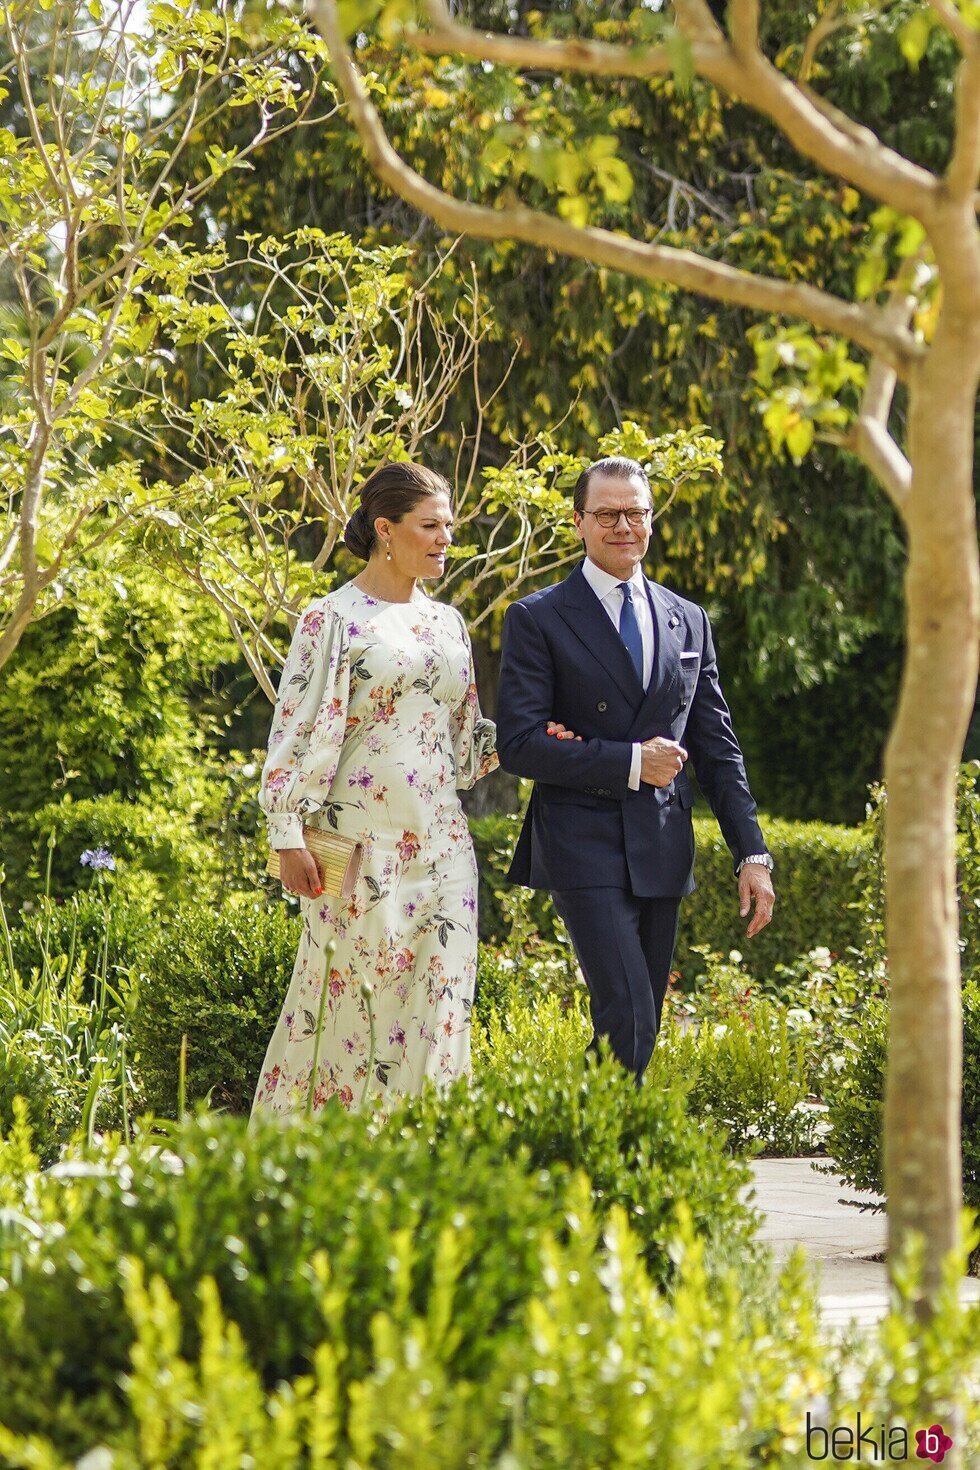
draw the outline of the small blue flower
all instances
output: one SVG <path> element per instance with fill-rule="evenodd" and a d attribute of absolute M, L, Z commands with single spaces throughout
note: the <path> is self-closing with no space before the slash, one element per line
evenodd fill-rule
<path fill-rule="evenodd" d="M 81 854 L 80 864 L 98 870 L 104 870 L 115 871 L 116 866 L 114 858 L 108 849 L 103 847 L 98 847 L 94 849 L 87 849 Z"/>

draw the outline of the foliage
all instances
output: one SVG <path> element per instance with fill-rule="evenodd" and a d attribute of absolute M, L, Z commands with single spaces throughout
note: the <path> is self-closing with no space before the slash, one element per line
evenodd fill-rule
<path fill-rule="evenodd" d="M 113 556 L 102 551 L 74 570 L 75 599 L 55 609 L 25 632 L 0 685 L 0 788 L 4 793 L 0 830 L 9 882 L 20 901 L 31 898 L 46 862 L 45 841 L 53 831 L 58 837 L 51 888 L 59 898 L 70 894 L 85 874 L 78 866 L 80 851 L 102 844 L 123 860 L 155 876 L 157 893 L 167 893 L 192 875 L 196 885 L 206 880 L 212 862 L 208 851 L 195 834 L 195 823 L 209 817 L 217 791 L 202 762 L 214 724 L 196 715 L 191 702 L 208 670 L 228 652 L 228 640 L 215 613 L 137 564 L 118 546 Z"/>
<path fill-rule="evenodd" d="M 801 1156 L 818 1151 L 817 1115 L 810 1103 L 813 1081 L 803 1036 L 794 1032 L 782 1006 L 757 1000 L 743 1016 L 713 1023 L 704 1020 L 683 1030 L 676 1023 L 662 1028 L 651 1065 L 651 1085 L 668 1083 L 674 1078 L 689 1078 L 688 1107 L 692 1116 L 719 1122 L 726 1131 L 728 1147 L 739 1154 L 757 1150 L 769 1156 Z"/>
<path fill-rule="evenodd" d="M 855 1187 L 884 1195 L 882 1136 L 885 1077 L 887 1063 L 889 1008 L 885 999 L 875 999 L 866 1006 L 858 1022 L 842 1030 L 839 1043 L 844 1065 L 827 1083 L 830 1129 L 826 1146 L 843 1177 Z M 980 1210 L 980 984 L 973 978 L 963 987 L 963 1088 L 961 1112 L 964 1199 L 973 1209 Z M 980 1254 L 975 1264 L 980 1268 Z"/>
<path fill-rule="evenodd" d="M 127 1122 L 140 1094 L 127 1056 L 125 1027 L 137 987 L 133 972 L 109 967 L 111 896 L 102 886 L 90 907 L 89 919 L 101 918 L 101 932 L 93 932 L 94 949 L 79 943 L 76 905 L 70 934 L 42 920 L 52 914 L 49 891 L 41 903 L 42 923 L 34 928 L 35 949 L 21 945 L 11 930 L 3 899 L 4 873 L 0 866 L 0 1040 L 5 1060 L 0 1083 L 0 1130 L 11 1126 L 19 1102 L 33 1130 L 34 1146 L 42 1161 L 49 1164 L 82 1125 L 90 1134 L 96 1127 Z M 25 952 L 29 961 L 37 960 L 27 968 L 23 963 Z"/>
<path fill-rule="evenodd" d="M 76 1453 L 87 1435 L 104 1433 L 119 1417 L 118 1375 L 125 1369 L 134 1336 L 123 1309 L 119 1258 L 135 1254 L 149 1274 L 160 1274 L 186 1314 L 184 1351 L 195 1346 L 193 1311 L 198 1281 L 213 1274 L 225 1312 L 237 1323 L 265 1385 L 306 1368 L 323 1333 L 314 1254 L 325 1249 L 345 1298 L 336 1338 L 345 1345 L 338 1366 L 344 1388 L 376 1362 L 370 1324 L 378 1311 L 393 1311 L 404 1292 L 391 1261 L 414 1249 L 412 1303 L 423 1311 L 448 1232 L 466 1254 L 453 1316 L 453 1376 L 479 1380 L 515 1340 L 526 1353 L 522 1310 L 537 1278 L 542 1230 L 568 1239 L 568 1173 L 589 1159 L 597 1168 L 588 1189 L 604 1208 L 616 1199 L 629 1210 L 644 1258 L 659 1283 L 676 1275 L 669 1249 L 678 1201 L 688 1201 L 700 1241 L 747 1241 L 748 1214 L 737 1198 L 744 1171 L 725 1161 L 711 1135 L 684 1118 L 678 1098 L 649 1093 L 630 1104 L 628 1079 L 600 1073 L 608 1108 L 577 1078 L 553 1107 L 552 1086 L 527 1073 L 467 1103 L 465 1083 L 457 1083 L 441 1102 L 432 1091 L 384 1124 L 329 1105 L 312 1121 L 259 1120 L 246 1131 L 241 1121 L 207 1114 L 174 1130 L 159 1145 L 144 1137 L 137 1147 L 87 1154 L 23 1185 L 15 1197 L 20 1222 L 0 1239 L 0 1357 L 7 1424 L 21 1432 L 45 1431 Z"/>
<path fill-rule="evenodd" d="M 169 914 L 141 959 L 144 975 L 130 1030 L 147 1103 L 161 1117 L 174 1117 L 178 1102 L 178 1081 L 182 1036 L 187 1038 L 186 1096 L 189 1103 L 208 1098 L 213 1106 L 248 1113 L 265 1051 L 281 1009 L 300 937 L 299 917 L 284 903 L 268 903 L 240 893 L 214 909 L 198 902 L 182 903 Z"/>
<path fill-rule="evenodd" d="M 495 389 L 516 349 L 517 366 L 486 408 L 486 450 L 491 462 L 510 441 L 566 422 L 563 439 L 587 453 L 609 424 L 629 418 L 668 430 L 705 420 L 725 443 L 724 476 L 680 497 L 653 544 L 653 572 L 689 595 L 706 598 L 730 637 L 733 683 L 765 700 L 827 679 L 877 631 L 895 650 L 902 543 L 893 515 L 869 499 L 865 473 L 818 443 L 800 467 L 773 445 L 763 423 L 745 312 L 545 251 L 469 239 L 460 242 L 428 289 L 446 315 L 476 274 L 493 325 L 480 361 Z M 867 244 L 866 211 L 855 191 L 838 188 L 789 147 L 770 124 L 700 81 L 685 89 L 671 76 L 638 80 L 461 67 L 457 58 L 420 54 L 407 36 L 366 24 L 357 44 L 388 132 L 401 154 L 435 184 L 510 204 L 519 192 L 530 204 L 588 209 L 592 223 L 738 265 L 847 291 Z M 218 227 L 229 240 L 239 232 L 341 220 L 365 241 L 412 242 L 412 279 L 425 282 L 447 243 L 442 232 L 376 184 L 342 115 L 311 134 L 297 135 L 266 153 L 254 173 L 221 190 Z M 955 48 L 935 36 L 914 78 L 897 44 L 901 6 L 871 16 L 866 6 L 827 38 L 814 74 L 829 101 L 849 106 L 880 135 L 935 168 L 948 155 Z M 641 6 L 629 17 L 575 2 L 547 8 L 471 0 L 453 14 L 478 28 L 520 35 L 646 40 L 664 18 Z M 798 64 L 811 19 L 796 5 L 765 6 L 767 46 L 789 70 Z M 446 439 L 475 415 L 471 393 L 462 383 Z M 867 745 L 858 751 L 862 785 L 877 772 Z"/>
<path fill-rule="evenodd" d="M 351 1313 L 349 1272 L 330 1252 L 318 1249 L 311 1264 L 310 1293 L 322 1322 L 304 1372 L 270 1390 L 213 1277 L 206 1276 L 183 1312 L 162 1276 L 148 1276 L 138 1257 L 123 1260 L 120 1270 L 133 1345 L 123 1404 L 107 1439 L 118 1467 L 174 1467 L 195 1461 L 317 1466 L 321 1470 L 345 1465 L 454 1467 L 487 1463 L 491 1454 L 528 1466 L 601 1462 L 622 1469 L 655 1452 L 665 1467 L 754 1464 L 760 1442 L 773 1451 L 798 1441 L 805 1397 L 821 1379 L 816 1317 L 799 1258 L 783 1268 L 776 1290 L 779 1304 L 794 1330 L 782 1346 L 742 1304 L 743 1285 L 730 1267 L 722 1291 L 711 1292 L 688 1210 L 679 1212 L 674 1248 L 680 1261 L 676 1294 L 669 1300 L 649 1281 L 624 1212 L 614 1207 L 605 1224 L 580 1173 L 565 1193 L 569 1227 L 539 1226 L 528 1246 L 529 1278 L 522 1302 L 512 1310 L 518 1329 L 488 1342 L 487 1365 L 479 1377 L 460 1368 L 460 1323 L 473 1315 L 468 1296 L 480 1241 L 475 1230 L 443 1226 L 430 1268 L 426 1249 L 403 1228 L 394 1234 L 382 1304 L 370 1323 L 371 1349 L 360 1375 L 351 1377 L 346 1319 Z M 38 1446 L 0 1429 L 0 1451 L 11 1465 L 43 1464 Z M 196 1335 L 187 1329 L 192 1312 L 200 1324 Z"/>
<path fill-rule="evenodd" d="M 136 14 L 95 3 L 82 15 L 72 0 L 54 0 L 39 12 L 28 2 L 8 7 L 0 100 L 10 99 L 12 127 L 0 129 L 0 239 L 14 286 L 18 320 L 2 344 L 8 408 L 0 462 L 5 529 L 0 557 L 0 666 L 7 661 L 34 615 L 45 615 L 63 596 L 74 564 L 100 546 L 118 540 L 136 512 L 151 513 L 117 413 L 126 384 L 142 385 L 167 366 L 155 345 L 160 320 L 142 290 L 155 253 L 178 252 L 196 215 L 222 175 L 249 169 L 251 154 L 316 111 L 325 50 L 301 23 L 283 15 L 270 23 L 268 41 L 258 41 L 230 4 L 219 3 L 187 12 L 163 3 Z M 177 180 L 173 171 L 192 134 L 212 127 L 229 108 L 237 113 L 249 137 L 234 149 L 207 144 L 207 165 L 196 178 Z"/>
<path fill-rule="evenodd" d="M 863 831 L 817 823 L 794 823 L 775 818 L 763 818 L 765 834 L 776 863 L 775 878 L 779 902 L 773 923 L 751 942 L 744 939 L 744 921 L 739 921 L 731 855 L 713 818 L 695 816 L 696 894 L 683 901 L 675 964 L 687 986 L 698 974 L 699 948 L 724 954 L 744 947 L 745 968 L 754 979 L 770 975 L 777 964 L 789 965 L 816 946 L 829 944 L 840 956 L 861 946 L 862 930 L 859 906 L 871 841 Z M 471 822 L 481 870 L 481 936 L 487 944 L 508 946 L 509 888 L 502 883 L 520 827 L 520 817 L 496 816 Z M 527 909 L 526 928 L 535 928 L 544 941 L 562 940 L 548 893 L 523 894 Z M 518 932 L 511 957 L 523 967 L 526 938 L 524 926 Z"/>

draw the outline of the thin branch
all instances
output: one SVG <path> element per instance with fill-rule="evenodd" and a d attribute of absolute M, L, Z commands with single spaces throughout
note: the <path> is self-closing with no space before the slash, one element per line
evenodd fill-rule
<path fill-rule="evenodd" d="M 644 279 L 662 281 L 724 301 L 767 313 L 801 317 L 820 328 L 849 338 L 872 354 L 882 357 L 903 379 L 924 353 L 908 331 L 885 325 L 877 308 L 856 305 L 810 285 L 767 277 L 702 258 L 696 252 L 644 243 L 603 229 L 574 227 L 547 214 L 521 206 L 497 209 L 461 201 L 433 186 L 407 165 L 391 145 L 341 34 L 334 0 L 313 0 L 313 16 L 328 42 L 341 86 L 369 162 L 382 179 L 396 192 L 448 229 L 490 239 L 512 238 L 594 262 Z"/>
<path fill-rule="evenodd" d="M 882 484 L 901 516 L 905 518 L 912 482 L 911 463 L 888 431 L 888 422 L 897 381 L 894 371 L 879 358 L 871 360 L 859 411 L 849 433 L 842 438 L 841 444 L 855 453 Z M 896 326 L 905 327 L 910 323 L 919 301 L 914 281 L 925 254 L 925 246 L 906 261 L 882 311 L 883 317 Z"/>
<path fill-rule="evenodd" d="M 831 0 L 826 9 L 812 28 L 806 40 L 797 74 L 797 84 L 805 84 L 808 80 L 814 64 L 817 53 L 825 40 L 838 29 L 847 24 L 847 20 L 838 16 L 842 0 Z"/>

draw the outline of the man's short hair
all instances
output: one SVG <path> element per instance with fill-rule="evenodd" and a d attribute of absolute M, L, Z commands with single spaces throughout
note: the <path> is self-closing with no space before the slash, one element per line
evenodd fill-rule
<path fill-rule="evenodd" d="M 641 464 L 634 460 L 620 455 L 604 458 L 589 465 L 580 474 L 573 491 L 573 510 L 581 515 L 585 509 L 590 478 L 595 474 L 605 475 L 627 481 L 635 477 L 640 479 L 649 492 L 651 487 L 649 479 Z"/>

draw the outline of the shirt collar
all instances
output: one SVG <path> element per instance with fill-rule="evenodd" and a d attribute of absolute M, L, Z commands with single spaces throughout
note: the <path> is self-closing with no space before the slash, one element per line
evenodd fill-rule
<path fill-rule="evenodd" d="M 619 588 L 621 580 L 606 572 L 586 557 L 582 565 L 583 574 L 586 580 L 600 601 L 604 601 L 610 592 Z M 645 581 L 641 567 L 638 566 L 632 577 L 628 581 L 635 595 L 644 595 Z"/>

